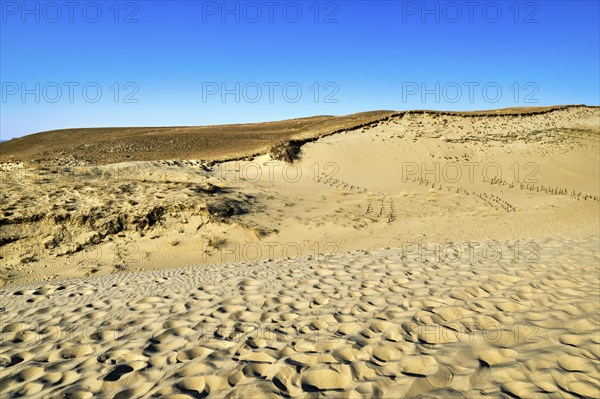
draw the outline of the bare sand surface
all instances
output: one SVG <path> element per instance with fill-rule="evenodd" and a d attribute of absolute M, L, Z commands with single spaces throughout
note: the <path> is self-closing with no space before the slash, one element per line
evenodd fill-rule
<path fill-rule="evenodd" d="M 0 362 L 2 369 L 1 389 L 5 396 L 101 398 L 157 397 L 174 398 L 220 397 L 243 398 L 291 397 L 440 397 L 549 397 L 598 398 L 600 346 L 598 288 L 598 239 L 565 239 L 541 241 L 535 260 L 506 258 L 492 261 L 478 256 L 443 262 L 414 258 L 399 248 L 352 252 L 288 260 L 240 263 L 121 274 L 2 289 L 4 310 Z"/>
<path fill-rule="evenodd" d="M 223 162 L 207 159 L 142 160 L 107 164 L 66 157 L 61 161 L 3 162 L 0 225 L 0 391 L 7 397 L 167 397 L 180 398 L 219 397 L 259 398 L 268 397 L 504 397 L 543 397 L 598 398 L 600 392 L 600 108 L 575 106 L 545 109 L 464 114 L 426 112 L 385 114 L 381 119 L 319 134 L 301 129 L 286 138 L 293 140 L 251 156 Z"/>

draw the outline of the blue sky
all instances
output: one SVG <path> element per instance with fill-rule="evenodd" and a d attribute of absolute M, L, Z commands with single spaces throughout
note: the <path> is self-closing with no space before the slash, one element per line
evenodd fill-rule
<path fill-rule="evenodd" d="M 76 127 L 194 125 L 266 121 L 325 114 L 339 115 L 378 109 L 424 109 L 463 110 L 575 103 L 600 104 L 600 10 L 598 1 L 428 1 L 245 1 L 241 2 L 171 1 L 80 1 L 71 7 L 63 1 L 0 1 L 0 67 L 1 93 L 0 138 L 7 139 L 45 130 Z"/>

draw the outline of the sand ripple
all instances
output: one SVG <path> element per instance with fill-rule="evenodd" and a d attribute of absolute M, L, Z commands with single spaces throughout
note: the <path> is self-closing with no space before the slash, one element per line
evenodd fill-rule
<path fill-rule="evenodd" d="M 168 397 L 172 398 L 365 397 L 554 397 L 597 398 L 600 394 L 600 363 L 598 239 L 546 240 L 537 263 L 425 264 L 404 261 L 397 248 L 336 254 L 317 260 L 310 257 L 292 262 L 284 260 L 203 266 L 180 269 L 121 274 L 0 289 L 2 299 L 0 357 L 0 387 L 5 397 L 50 398 L 55 397 L 96 398 Z"/>

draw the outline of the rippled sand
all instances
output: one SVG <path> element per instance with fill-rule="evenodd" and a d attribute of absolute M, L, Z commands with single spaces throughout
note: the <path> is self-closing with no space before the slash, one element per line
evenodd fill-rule
<path fill-rule="evenodd" d="M 523 397 L 598 397 L 600 357 L 598 251 L 599 240 L 590 238 L 541 241 L 534 260 L 457 259 L 444 262 L 422 261 L 401 248 L 352 252 L 288 261 L 283 260 L 131 273 L 1 289 L 3 303 L 1 359 L 3 394 L 9 397 L 168 397 L 172 398 L 225 397 L 246 398 L 281 397 Z"/>

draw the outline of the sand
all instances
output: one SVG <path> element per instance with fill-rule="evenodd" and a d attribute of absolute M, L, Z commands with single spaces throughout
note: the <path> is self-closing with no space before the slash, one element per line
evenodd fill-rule
<path fill-rule="evenodd" d="M 599 167 L 600 109 L 590 107 L 570 107 L 523 115 L 404 113 L 375 123 L 301 142 L 299 158 L 292 163 L 276 159 L 272 152 L 228 162 L 205 160 L 136 161 L 113 164 L 2 164 L 0 299 L 0 391 L 7 397 L 182 397 L 305 397 L 504 397 L 550 397 L 597 398 L 600 394 L 600 199 Z"/>
<path fill-rule="evenodd" d="M 250 159 L 219 163 L 196 160 L 137 162 L 66 167 L 53 164 L 4 170 L 0 223 L 1 243 L 0 283 L 22 283 L 132 271 L 240 261 L 254 261 L 393 246 L 397 247 L 422 242 L 438 243 L 492 240 L 524 241 L 552 237 L 598 235 L 600 202 L 598 125 L 600 112 L 598 108 L 575 107 L 546 113 L 523 116 L 460 116 L 408 114 L 370 126 L 328 136 L 303 144 L 300 159 L 291 164 L 264 154 Z"/>
<path fill-rule="evenodd" d="M 600 346 L 598 288 L 598 240 L 584 238 L 543 241 L 536 262 L 458 258 L 450 262 L 423 262 L 402 258 L 402 248 L 350 252 L 288 261 L 283 260 L 119 274 L 3 289 L 2 340 L 0 359 L 2 369 L 2 391 L 8 397 L 23 395 L 27 397 L 218 397 L 252 398 L 275 397 L 506 397 L 598 397 Z"/>

